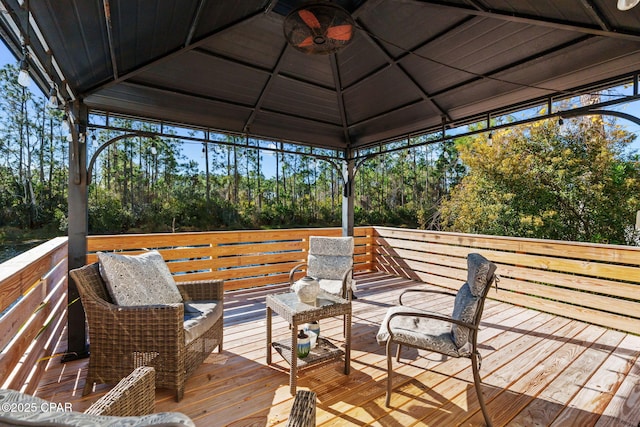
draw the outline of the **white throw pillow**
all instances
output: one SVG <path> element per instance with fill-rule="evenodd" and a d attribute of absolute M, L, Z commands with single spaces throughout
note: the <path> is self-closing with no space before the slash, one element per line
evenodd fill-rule
<path fill-rule="evenodd" d="M 98 252 L 100 271 L 109 292 L 115 304 L 123 306 L 150 305 L 161 304 L 182 303 L 182 297 L 170 272 L 160 253 L 154 250 L 138 255 L 121 255 L 110 253 Z"/>

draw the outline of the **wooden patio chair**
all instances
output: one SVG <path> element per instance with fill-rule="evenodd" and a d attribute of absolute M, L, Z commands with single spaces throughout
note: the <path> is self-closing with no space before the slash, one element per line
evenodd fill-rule
<path fill-rule="evenodd" d="M 182 399 L 186 380 L 216 347 L 222 353 L 223 335 L 223 282 L 219 280 L 176 283 L 177 287 L 185 303 L 127 306 L 121 306 L 114 304 L 99 270 L 98 262 L 70 271 L 70 275 L 77 286 L 88 323 L 90 346 L 90 356 L 83 396 L 90 392 L 94 382 L 115 383 L 139 366 L 150 366 L 156 369 L 156 386 L 175 390 L 177 402 Z M 200 307 L 209 320 L 201 321 L 193 309 Z"/>
<path fill-rule="evenodd" d="M 353 237 L 338 237 L 310 236 L 307 262 L 301 263 L 293 267 L 289 275 L 289 283 L 293 286 L 295 273 L 306 266 L 306 274 L 312 277 L 318 281 L 322 290 L 338 295 L 348 300 L 352 300 L 357 283 L 353 280 L 353 265 L 354 243 Z"/>
<path fill-rule="evenodd" d="M 430 351 L 453 357 L 470 357 L 475 388 L 480 406 L 487 425 L 492 426 L 481 390 L 481 378 L 479 374 L 481 356 L 477 348 L 477 335 L 487 293 L 496 278 L 495 274 L 496 266 L 479 254 L 472 253 L 467 256 L 468 274 L 467 281 L 456 294 L 444 291 L 425 289 L 407 289 L 399 297 L 399 305 L 388 310 L 377 335 L 378 343 L 386 346 L 388 376 L 387 383 L 386 406 L 389 407 L 392 390 L 392 363 L 391 344 L 397 343 L 397 361 L 400 360 L 401 346 L 406 346 Z M 452 315 L 447 315 L 426 311 L 404 305 L 403 297 L 406 293 L 426 292 L 449 295 L 455 297 Z"/>
<path fill-rule="evenodd" d="M 13 390 L 0 390 L 0 399 L 3 409 L 0 413 L 0 426 L 41 426 L 46 425 L 65 426 L 96 425 L 123 426 L 195 426 L 192 420 L 184 414 L 173 412 L 155 413 L 155 370 L 150 367 L 139 367 L 119 382 L 116 386 L 94 403 L 83 413 L 71 411 L 60 403 L 51 402 Z M 16 410 L 10 410 L 15 406 Z"/>

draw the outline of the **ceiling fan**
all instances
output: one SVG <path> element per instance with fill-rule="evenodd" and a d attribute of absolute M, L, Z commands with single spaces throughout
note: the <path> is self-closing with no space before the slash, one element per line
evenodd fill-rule
<path fill-rule="evenodd" d="M 336 52 L 349 44 L 353 38 L 355 26 L 355 22 L 348 12 L 336 4 L 323 1 L 306 3 L 292 10 L 285 18 L 283 28 L 285 38 L 290 45 L 299 51 L 310 54 L 328 54 Z"/>

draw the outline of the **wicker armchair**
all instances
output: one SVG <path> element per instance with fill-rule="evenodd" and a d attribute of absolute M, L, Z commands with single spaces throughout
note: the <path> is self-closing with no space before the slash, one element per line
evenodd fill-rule
<path fill-rule="evenodd" d="M 144 366 L 135 369 L 132 373 L 118 382 L 116 386 L 85 410 L 84 414 L 111 416 L 137 416 L 150 414 L 155 412 L 155 372 L 154 368 Z"/>
<path fill-rule="evenodd" d="M 147 367 L 140 367 L 119 382 L 115 387 L 93 404 L 83 413 L 58 409 L 58 403 L 51 402 L 13 390 L 0 390 L 0 402 L 4 410 L 0 412 L 0 426 L 41 426 L 45 425 L 68 426 L 107 425 L 111 427 L 126 426 L 195 426 L 192 420 L 184 414 L 175 412 L 155 413 L 155 372 L 153 368 Z"/>
<path fill-rule="evenodd" d="M 116 383 L 134 369 L 140 366 L 150 366 L 156 369 L 156 387 L 175 389 L 177 402 L 183 398 L 185 380 L 216 347 L 221 353 L 223 341 L 223 317 L 221 313 L 212 326 L 204 330 L 197 336 L 185 339 L 184 304 L 140 306 L 120 306 L 114 305 L 99 271 L 97 262 L 69 272 L 78 289 L 88 322 L 91 355 L 83 395 L 90 392 L 94 382 L 107 383 Z M 216 301 L 222 313 L 223 295 L 223 281 L 182 282 L 177 284 L 184 301 Z"/>

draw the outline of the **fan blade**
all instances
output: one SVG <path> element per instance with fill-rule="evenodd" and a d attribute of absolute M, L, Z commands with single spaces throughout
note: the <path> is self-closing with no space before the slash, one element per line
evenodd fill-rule
<path fill-rule="evenodd" d="M 346 24 L 348 25 L 341 25 L 329 27 L 326 34 L 329 38 L 342 41 L 349 41 L 352 37 L 352 25 Z"/>
<path fill-rule="evenodd" d="M 310 28 L 317 29 L 321 27 L 321 24 L 313 13 L 305 9 L 301 9 L 303 10 L 298 11 L 298 13 L 300 17 Z"/>
<path fill-rule="evenodd" d="M 313 45 L 313 38 L 314 37 L 310 36 L 304 39 L 304 40 L 296 45 L 298 47 L 308 47 L 312 45 Z"/>

